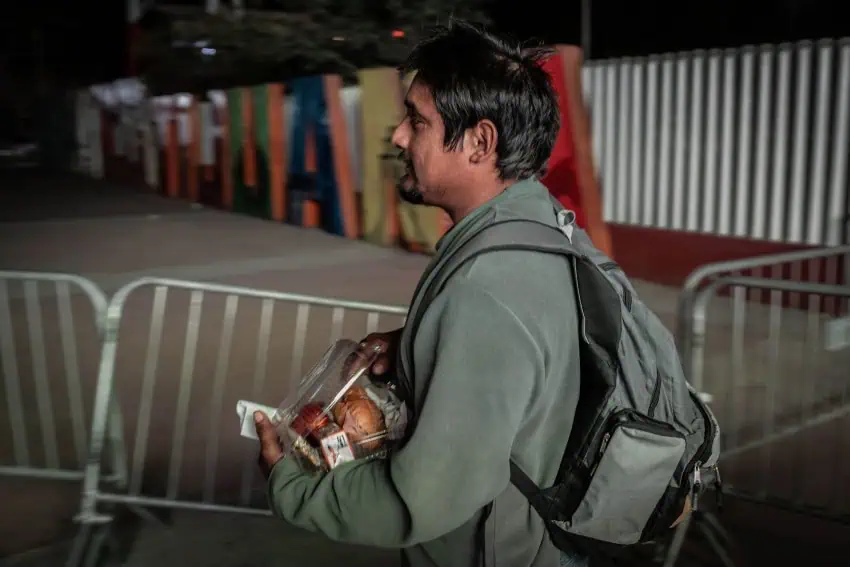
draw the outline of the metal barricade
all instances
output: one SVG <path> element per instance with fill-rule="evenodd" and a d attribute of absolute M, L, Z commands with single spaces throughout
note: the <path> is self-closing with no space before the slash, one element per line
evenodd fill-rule
<path fill-rule="evenodd" d="M 840 246 L 767 255 L 731 261 L 708 264 L 697 269 L 690 274 L 683 285 L 678 305 L 676 337 L 683 362 L 691 359 L 693 330 L 691 326 L 694 299 L 701 289 L 715 279 L 728 276 L 740 276 L 820 283 L 825 280 L 830 283 L 837 283 L 842 280 L 845 285 L 850 285 L 850 243 Z M 764 290 L 759 289 L 751 292 L 750 296 L 759 295 L 755 299 L 764 300 Z M 702 384 L 696 379 L 691 378 L 694 387 L 702 392 Z M 800 296 L 794 296 L 791 300 L 798 301 Z"/>
<path fill-rule="evenodd" d="M 144 515 L 151 508 L 173 508 L 269 515 L 261 477 L 256 463 L 257 445 L 239 437 L 235 407 L 239 398 L 275 405 L 297 386 L 309 363 L 318 359 L 331 343 L 341 338 L 359 338 L 380 328 L 402 327 L 408 308 L 284 293 L 223 285 L 144 277 L 117 290 L 106 311 L 105 332 L 91 432 L 91 441 L 78 520 L 82 525 L 68 565 L 96 559 L 113 516 L 107 509 L 116 504 L 127 506 Z M 102 484 L 103 441 L 109 429 L 107 401 L 115 395 L 133 402 L 133 410 L 125 412 L 130 461 L 127 490 L 110 489 Z M 384 315 L 396 320 L 392 326 L 381 325 Z"/>
<path fill-rule="evenodd" d="M 850 470 L 850 285 L 835 285 L 760 278 L 729 276 L 717 279 L 697 294 L 693 301 L 690 376 L 714 396 L 713 408 L 723 427 L 722 454 L 725 481 L 731 491 L 789 507 L 800 512 L 814 512 L 828 517 L 850 519 L 850 493 L 846 483 Z M 747 291 L 768 291 L 771 301 L 766 305 L 747 302 Z M 717 292 L 723 288 L 732 288 L 732 299 L 717 298 Z M 833 306 L 824 309 L 829 300 Z"/>
<path fill-rule="evenodd" d="M 93 399 L 102 328 L 107 306 L 107 298 L 97 285 L 87 279 L 72 274 L 11 271 L 0 271 L 0 358 L 2 362 L 3 390 L 10 434 L 0 434 L 0 439 L 11 439 L 11 463 L 0 450 L 0 476 L 7 476 L 78 481 L 82 479 L 86 452 L 88 419 L 86 409 Z M 109 437 L 115 442 L 112 464 L 104 480 L 120 483 L 123 474 L 121 430 L 112 429 Z M 118 408 L 111 403 L 103 406 L 112 421 L 120 422 Z"/>
<path fill-rule="evenodd" d="M 690 382 L 710 402 L 720 421 L 724 491 L 745 497 L 749 492 L 761 500 L 792 505 L 796 509 L 812 509 L 806 506 L 798 484 L 796 493 L 784 495 L 764 479 L 776 469 L 770 466 L 774 444 L 816 425 L 840 418 L 843 412 L 826 406 L 834 396 L 829 392 L 812 392 L 808 400 L 798 399 L 801 411 L 796 417 L 787 411 L 797 385 L 804 383 L 816 360 L 818 331 L 827 328 L 826 319 L 847 313 L 846 296 L 850 278 L 850 244 L 835 247 L 761 256 L 705 265 L 692 272 L 683 285 L 677 312 L 677 340 L 683 365 Z M 724 565 L 734 565 L 726 549 L 732 541 L 711 513 L 695 514 L 696 526 Z M 676 563 L 691 522 L 690 517 L 679 526 L 663 565 L 671 567 Z M 765 450 L 767 456 L 758 470 L 762 478 L 747 477 L 736 461 L 745 460 Z M 839 389 L 850 386 L 850 354 L 832 354 L 833 358 L 844 356 L 844 379 Z M 798 350 L 808 348 L 809 357 L 790 365 L 791 345 Z M 758 410 L 743 405 L 763 395 L 767 396 Z M 798 480 L 805 477 L 800 468 L 804 464 L 797 460 L 787 471 L 796 470 Z M 788 321 L 805 322 L 789 334 Z M 841 327 L 843 319 L 833 319 L 832 327 Z M 718 296 L 731 290 L 732 299 Z M 780 373 L 787 379 L 781 383 L 776 379 Z M 823 285 L 823 280 L 842 285 Z M 836 378 L 842 374 L 838 365 Z"/>

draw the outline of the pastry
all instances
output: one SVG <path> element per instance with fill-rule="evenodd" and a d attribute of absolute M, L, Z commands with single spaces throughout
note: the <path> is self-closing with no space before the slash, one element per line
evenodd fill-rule
<path fill-rule="evenodd" d="M 362 386 L 353 386 L 346 393 L 343 398 L 345 402 L 356 400 L 368 400 L 370 399 L 364 387 Z"/>
<path fill-rule="evenodd" d="M 376 404 L 366 397 L 362 399 L 356 398 L 339 402 L 333 409 L 334 420 L 346 433 L 352 443 L 365 450 L 370 451 L 377 449 L 384 443 L 382 438 L 365 442 L 361 440 L 385 432 L 384 416 Z"/>
<path fill-rule="evenodd" d="M 295 419 L 291 422 L 290 426 L 298 435 L 306 438 L 313 432 L 323 427 L 329 423 L 329 417 L 323 414 L 324 406 L 321 402 L 311 402 L 302 407 Z"/>
<path fill-rule="evenodd" d="M 344 419 L 343 415 L 344 415 L 346 404 L 352 401 L 361 400 L 366 400 L 371 401 L 364 387 L 360 386 L 354 386 L 348 390 L 340 401 L 333 407 L 332 411 L 333 419 L 337 424 L 341 424 Z"/>

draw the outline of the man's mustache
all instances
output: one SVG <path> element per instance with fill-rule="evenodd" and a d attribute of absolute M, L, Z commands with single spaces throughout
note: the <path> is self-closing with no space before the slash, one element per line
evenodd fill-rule
<path fill-rule="evenodd" d="M 403 150 L 400 150 L 396 158 L 406 166 L 410 168 L 412 168 L 412 163 L 409 158 L 409 156 L 407 156 Z"/>

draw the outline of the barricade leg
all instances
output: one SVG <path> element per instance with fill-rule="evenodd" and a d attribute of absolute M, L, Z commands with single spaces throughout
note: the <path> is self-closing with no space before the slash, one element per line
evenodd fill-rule
<path fill-rule="evenodd" d="M 736 562 L 733 557 L 734 544 L 731 537 L 718 520 L 715 514 L 707 511 L 696 511 L 677 526 L 672 539 L 663 557 L 663 567 L 673 567 L 678 563 L 683 551 L 683 547 L 689 535 L 697 534 L 702 538 L 715 558 L 725 567 L 736 567 Z"/>
<path fill-rule="evenodd" d="M 105 564 L 104 560 L 109 558 L 104 553 L 107 548 L 110 537 L 111 523 L 105 524 L 85 524 L 80 527 L 73 543 L 72 550 L 64 567 L 98 567 Z"/>
<path fill-rule="evenodd" d="M 669 546 L 667 554 L 664 561 L 663 567 L 673 567 L 678 559 L 683 545 L 687 536 L 689 527 L 693 517 L 689 515 L 676 527 L 673 538 Z"/>
<path fill-rule="evenodd" d="M 116 488 L 123 489 L 126 484 L 126 459 L 124 455 L 123 429 L 121 417 L 113 387 L 113 375 L 115 355 L 117 346 L 117 324 L 107 311 L 103 332 L 103 340 L 93 412 L 88 456 L 84 473 L 80 512 L 74 520 L 80 525 L 66 567 L 94 567 L 101 564 L 113 527 L 113 514 L 101 514 L 97 505 L 97 494 L 102 480 L 102 467 L 105 445 L 109 443 L 113 464 L 116 468 L 112 479 Z"/>
<path fill-rule="evenodd" d="M 68 567 L 74 567 L 82 564 L 83 556 L 88 547 L 88 541 L 91 536 L 92 525 L 82 525 L 78 530 L 73 542 L 69 556 L 65 564 Z"/>
<path fill-rule="evenodd" d="M 112 522 L 89 527 L 88 533 L 89 537 L 79 564 L 83 567 L 99 567 L 108 565 L 113 559 L 117 559 L 116 555 L 117 547 L 112 532 Z"/>

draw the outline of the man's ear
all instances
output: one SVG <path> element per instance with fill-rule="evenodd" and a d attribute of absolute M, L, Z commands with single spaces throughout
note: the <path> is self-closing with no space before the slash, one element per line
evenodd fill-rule
<path fill-rule="evenodd" d="M 467 131 L 467 138 L 466 142 L 470 151 L 470 160 L 473 164 L 486 163 L 495 158 L 496 154 L 496 148 L 498 141 L 498 133 L 494 123 L 486 119 L 480 121 L 473 127 Z"/>

